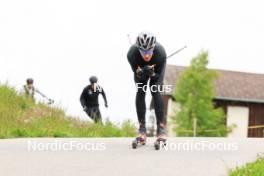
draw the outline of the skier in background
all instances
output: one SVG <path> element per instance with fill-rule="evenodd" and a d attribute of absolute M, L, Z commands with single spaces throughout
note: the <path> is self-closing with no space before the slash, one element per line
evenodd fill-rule
<path fill-rule="evenodd" d="M 89 80 L 90 80 L 90 85 L 89 85 L 84 88 L 82 93 L 80 97 L 80 101 L 83 108 L 83 109 L 92 120 L 96 123 L 102 123 L 102 119 L 99 107 L 99 102 L 98 100 L 99 94 L 102 94 L 105 104 L 106 109 L 108 106 L 108 105 L 105 93 L 102 87 L 97 84 L 98 80 L 96 76 L 91 76 Z"/>
<path fill-rule="evenodd" d="M 137 114 L 139 125 L 139 136 L 135 139 L 144 144 L 146 140 L 146 126 L 145 122 L 146 108 L 145 97 L 146 93 L 142 87 L 147 85 L 149 80 L 149 86 L 162 86 L 163 82 L 166 64 L 166 53 L 162 45 L 156 42 L 156 38 L 151 32 L 143 31 L 137 36 L 136 43 L 131 46 L 128 52 L 127 57 L 132 69 L 134 76 L 134 80 L 137 86 L 136 101 L 136 106 Z M 165 129 L 164 103 L 160 91 L 150 91 L 153 98 L 157 125 L 157 132 L 156 130 L 157 139 L 165 139 Z"/>
<path fill-rule="evenodd" d="M 54 103 L 54 100 L 53 100 L 49 98 L 44 94 L 37 89 L 36 89 L 34 85 L 34 81 L 33 78 L 28 78 L 26 81 L 26 85 L 23 86 L 23 90 L 25 95 L 30 98 L 34 101 L 35 101 L 35 95 L 36 93 L 40 95 L 44 98 L 48 100 L 48 104 L 50 104 Z"/>

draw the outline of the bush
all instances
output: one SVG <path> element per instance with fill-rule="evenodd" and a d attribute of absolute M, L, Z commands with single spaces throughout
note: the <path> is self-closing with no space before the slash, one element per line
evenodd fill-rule
<path fill-rule="evenodd" d="M 256 159 L 258 160 L 252 163 L 249 163 L 244 166 L 240 168 L 237 168 L 231 171 L 230 170 L 229 176 L 264 176 L 264 158 L 258 158 L 260 159 Z"/>

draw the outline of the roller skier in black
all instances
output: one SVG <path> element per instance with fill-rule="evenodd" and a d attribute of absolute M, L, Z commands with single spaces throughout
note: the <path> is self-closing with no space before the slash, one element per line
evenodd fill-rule
<path fill-rule="evenodd" d="M 156 118 L 157 124 L 157 131 L 156 133 L 157 137 L 157 141 L 165 139 L 165 127 L 164 103 L 160 92 L 157 87 L 162 86 L 163 82 L 166 65 L 166 58 L 167 58 L 165 50 L 162 45 L 156 42 L 156 38 L 152 33 L 144 31 L 139 34 L 134 45 L 131 46 L 128 52 L 127 57 L 132 69 L 134 76 L 134 80 L 136 84 L 137 89 L 136 100 L 136 106 L 137 114 L 139 125 L 139 135 L 135 140 L 142 144 L 145 144 L 146 138 L 146 127 L 145 120 L 146 108 L 145 97 L 146 93 L 143 87 L 147 85 L 149 80 L 149 87 L 152 87 L 151 94 L 153 98 Z M 136 148 L 136 144 L 133 143 L 133 148 Z"/>
<path fill-rule="evenodd" d="M 102 119 L 99 107 L 99 102 L 98 100 L 99 94 L 102 94 L 105 104 L 106 109 L 108 106 L 108 105 L 105 93 L 102 87 L 97 84 L 98 79 L 94 76 L 91 76 L 90 79 L 90 85 L 89 85 L 84 88 L 82 93 L 80 97 L 80 101 L 83 108 L 83 109 L 92 120 L 96 123 L 102 123 Z"/>

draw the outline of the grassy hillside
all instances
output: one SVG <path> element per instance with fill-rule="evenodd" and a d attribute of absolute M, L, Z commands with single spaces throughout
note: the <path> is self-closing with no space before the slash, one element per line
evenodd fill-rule
<path fill-rule="evenodd" d="M 109 121 L 102 125 L 95 124 L 88 122 L 81 121 L 77 119 L 66 116 L 62 109 L 50 107 L 44 104 L 36 104 L 31 100 L 22 95 L 19 95 L 15 90 L 6 85 L 0 85 L 0 138 L 27 137 L 121 137 L 125 137 L 134 136 L 136 132 L 135 126 L 129 121 L 122 122 L 124 123 L 120 125 L 113 124 Z"/>
<path fill-rule="evenodd" d="M 264 176 L 264 158 L 258 158 L 260 159 L 256 159 L 258 160 L 252 163 L 249 163 L 242 167 L 238 168 L 237 168 L 233 170 L 229 173 L 229 176 Z"/>

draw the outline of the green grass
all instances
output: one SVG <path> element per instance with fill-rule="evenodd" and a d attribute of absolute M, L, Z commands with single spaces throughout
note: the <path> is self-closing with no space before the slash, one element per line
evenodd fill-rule
<path fill-rule="evenodd" d="M 229 176 L 264 176 L 264 158 L 258 158 L 260 159 L 256 159 L 258 160 L 252 163 L 249 163 L 242 167 L 238 168 L 236 168 L 229 173 Z"/>
<path fill-rule="evenodd" d="M 96 124 L 90 122 L 82 121 L 77 118 L 73 118 L 65 115 L 65 111 L 59 108 L 50 107 L 44 104 L 37 104 L 30 99 L 18 93 L 14 89 L 7 85 L 0 85 L 0 138 L 34 137 L 131 137 L 136 135 L 136 129 L 133 123 L 128 120 L 123 122 L 122 124 L 113 124 L 108 120 L 104 125 Z"/>

